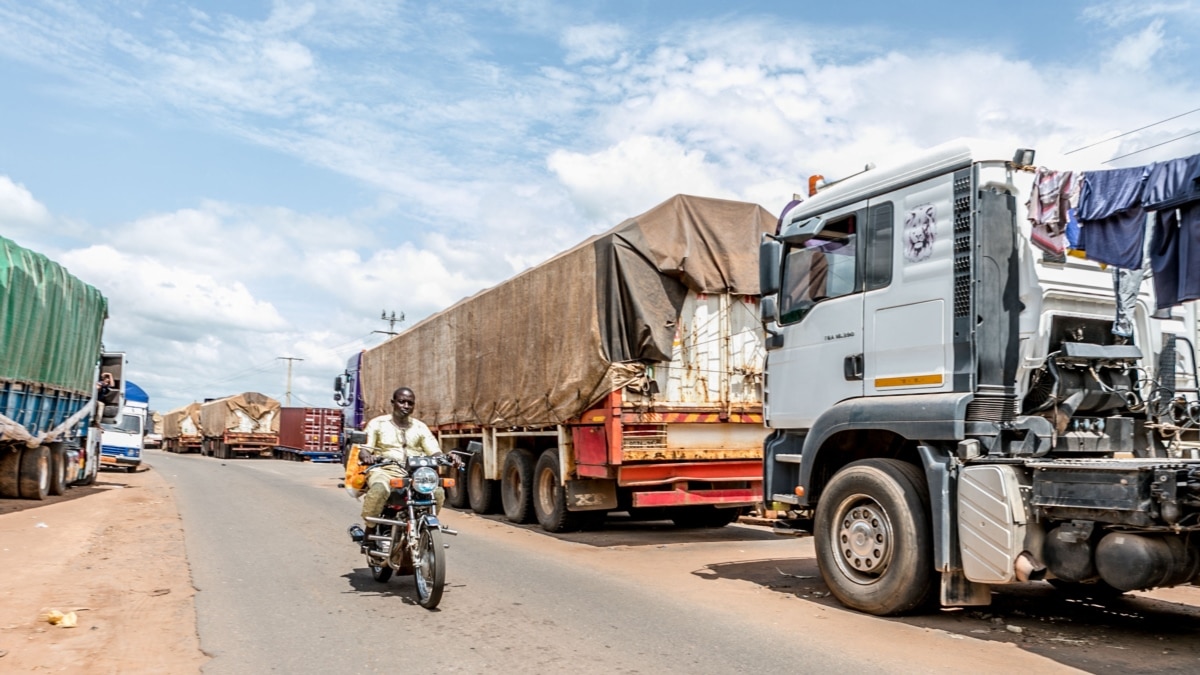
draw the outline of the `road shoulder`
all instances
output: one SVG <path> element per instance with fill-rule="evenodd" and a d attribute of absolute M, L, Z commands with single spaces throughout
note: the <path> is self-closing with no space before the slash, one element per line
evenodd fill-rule
<path fill-rule="evenodd" d="M 200 650 L 196 627 L 195 596 L 185 549 L 182 526 L 169 484 L 152 469 L 132 474 L 101 472 L 95 494 L 0 515 L 0 653 L 0 672 L 57 671 L 115 673 L 196 673 L 208 659 Z M 40 616 L 51 609 L 77 614 L 78 626 L 66 628 L 46 622 Z"/>

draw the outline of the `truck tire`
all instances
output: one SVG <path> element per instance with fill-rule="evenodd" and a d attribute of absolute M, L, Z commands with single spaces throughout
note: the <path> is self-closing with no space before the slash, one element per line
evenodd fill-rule
<path fill-rule="evenodd" d="M 20 457 L 21 453 L 19 447 L 11 446 L 7 448 L 0 448 L 0 498 L 19 498 Z"/>
<path fill-rule="evenodd" d="M 521 449 L 509 451 L 505 459 L 500 481 L 501 487 L 501 499 L 505 516 L 511 523 L 522 524 L 533 521 L 532 494 L 533 470 L 534 461 L 531 452 Z"/>
<path fill-rule="evenodd" d="M 50 465 L 49 448 L 45 446 L 39 446 L 35 448 L 25 448 L 21 450 L 19 490 L 22 499 L 44 500 L 49 495 L 50 479 Z"/>
<path fill-rule="evenodd" d="M 727 526 L 736 520 L 744 510 L 740 508 L 718 508 L 714 506 L 702 505 L 704 506 L 678 507 L 670 509 L 670 518 L 678 528 L 719 528 Z"/>
<path fill-rule="evenodd" d="M 834 475 L 819 498 L 814 525 L 814 545 L 821 575 L 833 595 L 847 607 L 879 616 L 900 614 L 925 606 L 936 590 L 932 558 L 932 540 L 928 485 L 919 468 L 895 459 L 868 459 L 850 464 Z"/>
<path fill-rule="evenodd" d="M 446 503 L 455 509 L 464 510 L 470 507 L 468 488 L 465 472 L 460 470 L 455 467 L 451 467 L 452 475 L 455 479 L 454 486 L 446 489 Z"/>
<path fill-rule="evenodd" d="M 496 513 L 500 508 L 499 490 L 496 485 L 497 481 L 486 479 L 484 471 L 484 459 L 481 452 L 477 452 L 469 459 L 467 469 L 468 497 L 471 509 L 476 513 L 482 515 Z"/>
<path fill-rule="evenodd" d="M 50 469 L 51 473 L 50 477 L 49 492 L 50 495 L 59 496 L 65 494 L 69 480 L 68 479 L 67 455 L 65 446 L 58 444 L 54 444 L 50 450 Z"/>
<path fill-rule="evenodd" d="M 545 531 L 555 533 L 565 532 L 578 529 L 576 514 L 567 510 L 565 488 L 562 484 L 558 449 L 548 449 L 539 457 L 533 472 L 533 505 L 537 521 Z"/>

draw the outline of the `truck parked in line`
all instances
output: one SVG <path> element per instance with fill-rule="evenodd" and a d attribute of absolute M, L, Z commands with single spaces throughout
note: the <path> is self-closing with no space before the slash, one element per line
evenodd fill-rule
<path fill-rule="evenodd" d="M 118 420 L 101 424 L 101 443 L 100 458 L 102 466 L 122 468 L 131 473 L 136 471 L 141 464 L 146 430 L 146 422 L 149 410 L 149 397 L 143 389 L 130 380 L 125 382 L 125 402 Z"/>
<path fill-rule="evenodd" d="M 202 437 L 200 430 L 200 404 L 195 402 L 186 405 L 164 413 L 162 420 L 163 447 L 166 451 L 179 454 L 201 451 Z"/>
<path fill-rule="evenodd" d="M 107 315 L 107 301 L 101 293 L 44 256 L 0 236 L 0 498 L 42 499 L 63 493 L 71 482 L 93 483 L 100 463 L 100 423 L 118 423 L 122 404 L 124 354 L 103 352 L 102 331 Z M 102 399 L 97 385 L 103 374 L 109 377 Z"/>
<path fill-rule="evenodd" d="M 761 498 L 762 425 L 760 391 L 763 347 L 758 315 L 757 242 L 762 233 L 774 231 L 776 218 L 758 205 L 678 195 L 651 210 L 418 323 L 383 344 L 355 355 L 335 384 L 335 400 L 346 409 L 347 443 L 371 417 L 389 413 L 393 389 L 403 385 L 415 389 L 418 417 L 436 432 L 444 449 L 471 451 L 466 479 L 448 493 L 450 504 L 484 513 L 501 510 L 512 523 L 538 521 L 546 531 L 564 531 L 598 519 L 610 510 L 669 518 L 681 526 L 724 526 Z"/>
<path fill-rule="evenodd" d="M 341 461 L 341 452 L 340 441 L 343 422 L 342 409 L 334 408 L 282 407 L 280 413 L 279 443 L 274 453 L 276 458 L 300 461 L 329 462 Z"/>
<path fill-rule="evenodd" d="M 146 427 L 146 432 L 144 442 L 144 447 L 148 449 L 161 449 L 163 446 L 163 422 L 162 413 L 157 411 L 151 410 L 147 418 Z"/>
<path fill-rule="evenodd" d="M 827 187 L 783 214 L 780 231 L 761 243 L 762 314 L 766 335 L 764 415 L 771 432 L 764 446 L 764 486 L 766 503 L 789 514 L 795 528 L 812 532 L 819 568 L 831 592 L 846 606 L 878 615 L 902 613 L 938 602 L 943 606 L 988 605 L 992 586 L 1045 578 L 1064 591 L 1097 597 L 1153 587 L 1195 583 L 1200 577 L 1200 403 L 1196 401 L 1195 305 L 1189 302 L 1158 316 L 1147 282 L 1136 299 L 1131 340 L 1113 334 L 1117 306 L 1112 271 L 1079 257 L 1040 255 L 1031 245 L 1025 206 L 1033 182 L 1032 151 L 1019 151 L 1010 161 L 954 144 L 889 170 L 869 170 Z"/>
<path fill-rule="evenodd" d="M 279 441 L 280 417 L 280 403 L 275 399 L 256 392 L 243 393 L 206 401 L 200 405 L 200 430 L 202 438 L 201 454 L 223 459 L 229 459 L 244 456 L 272 456 Z"/>

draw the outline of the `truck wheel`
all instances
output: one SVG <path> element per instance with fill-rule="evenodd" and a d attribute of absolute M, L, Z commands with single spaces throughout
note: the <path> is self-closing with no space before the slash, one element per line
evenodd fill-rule
<path fill-rule="evenodd" d="M 452 507 L 461 510 L 465 510 L 470 506 L 466 473 L 453 467 L 451 469 L 455 482 L 454 486 L 446 489 L 446 503 Z"/>
<path fill-rule="evenodd" d="M 19 493 L 20 460 L 21 452 L 16 446 L 8 448 L 0 448 L 0 498 L 19 498 Z"/>
<path fill-rule="evenodd" d="M 915 609 L 927 602 L 935 590 L 932 557 L 932 543 L 928 486 L 918 468 L 895 459 L 869 459 L 853 463 L 836 473 L 820 497 L 815 517 L 814 542 L 821 575 L 832 593 L 846 606 L 875 615 L 894 615 Z"/>
<path fill-rule="evenodd" d="M 742 514 L 743 508 L 718 508 L 714 506 L 695 506 L 691 507 L 677 507 L 670 510 L 670 518 L 678 528 L 719 528 L 724 527 L 735 521 Z"/>
<path fill-rule="evenodd" d="M 57 444 L 50 448 L 50 476 L 49 495 L 59 496 L 65 494 L 68 483 L 68 476 L 67 455 L 65 446 Z"/>
<path fill-rule="evenodd" d="M 21 498 L 27 499 L 44 500 L 49 493 L 50 481 L 50 467 L 49 448 L 45 446 L 41 446 L 34 448 L 24 448 L 21 452 L 19 489 Z"/>
<path fill-rule="evenodd" d="M 545 531 L 555 533 L 577 530 L 576 514 L 566 509 L 566 491 L 561 482 L 561 474 L 558 449 L 549 449 L 542 453 L 537 462 L 533 472 L 533 505 L 537 521 Z"/>
<path fill-rule="evenodd" d="M 525 450 L 518 449 L 509 452 L 506 456 L 501 476 L 501 498 L 505 516 L 511 522 L 519 524 L 531 522 L 533 518 L 532 499 L 533 459 L 531 453 Z"/>
<path fill-rule="evenodd" d="M 476 513 L 483 515 L 495 513 L 499 510 L 499 492 L 496 485 L 496 481 L 486 479 L 484 471 L 484 460 L 481 452 L 477 452 L 469 458 L 467 470 L 468 496 L 471 509 Z"/>

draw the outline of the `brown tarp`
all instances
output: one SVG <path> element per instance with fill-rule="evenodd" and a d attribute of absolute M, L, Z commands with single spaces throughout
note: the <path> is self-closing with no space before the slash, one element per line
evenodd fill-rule
<path fill-rule="evenodd" d="M 164 413 L 162 417 L 162 434 L 164 439 L 177 439 L 183 435 L 182 422 L 184 418 L 190 418 L 198 435 L 200 427 L 200 403 L 194 402 L 184 406 Z"/>
<path fill-rule="evenodd" d="M 209 401 L 200 405 L 200 427 L 202 435 L 206 437 L 221 437 L 226 431 L 248 433 L 278 433 L 280 428 L 280 402 L 258 392 L 245 392 L 239 394 Z M 241 411 L 245 416 L 239 415 L 236 411 Z"/>
<path fill-rule="evenodd" d="M 409 386 L 417 393 L 417 416 L 429 424 L 459 423 L 509 427 L 557 424 L 579 414 L 610 392 L 639 378 L 647 363 L 669 360 L 679 314 L 687 291 L 758 296 L 758 244 L 762 233 L 775 231 L 776 218 L 755 204 L 680 195 L 498 285 L 467 298 L 363 354 L 363 390 L 368 418 L 390 412 L 389 398 L 396 387 Z"/>

